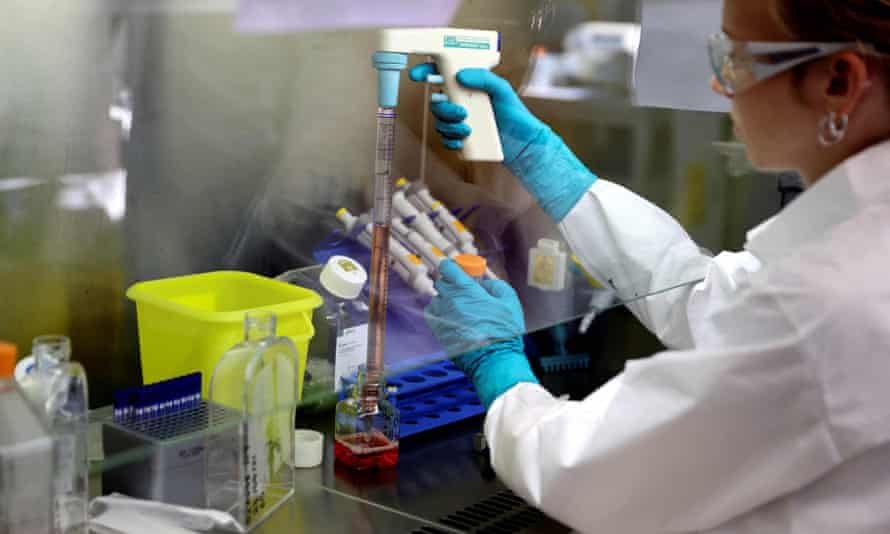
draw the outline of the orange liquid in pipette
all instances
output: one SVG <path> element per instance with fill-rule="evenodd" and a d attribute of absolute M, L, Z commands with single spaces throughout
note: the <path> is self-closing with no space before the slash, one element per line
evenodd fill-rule
<path fill-rule="evenodd" d="M 378 432 L 374 432 L 369 436 L 364 433 L 355 434 L 350 436 L 337 437 L 334 442 L 334 452 L 337 461 L 356 470 L 366 470 L 385 469 L 394 467 L 398 464 L 399 447 L 398 442 L 392 442 Z"/>

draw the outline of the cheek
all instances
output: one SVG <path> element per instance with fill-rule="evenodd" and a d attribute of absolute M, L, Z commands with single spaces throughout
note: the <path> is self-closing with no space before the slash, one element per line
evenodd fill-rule
<path fill-rule="evenodd" d="M 747 146 L 749 157 L 754 164 L 763 168 L 785 168 L 796 160 L 806 138 L 806 133 L 812 129 L 805 128 L 801 118 L 800 104 L 793 94 L 792 84 L 778 80 L 769 80 L 736 97 L 733 101 L 733 116 L 739 130 L 740 139 Z"/>

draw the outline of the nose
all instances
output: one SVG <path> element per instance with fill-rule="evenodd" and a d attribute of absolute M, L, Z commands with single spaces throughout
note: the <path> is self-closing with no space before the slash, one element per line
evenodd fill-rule
<path fill-rule="evenodd" d="M 715 75 L 711 75 L 710 84 L 712 91 L 719 95 L 729 99 L 733 96 L 724 88 Z"/>

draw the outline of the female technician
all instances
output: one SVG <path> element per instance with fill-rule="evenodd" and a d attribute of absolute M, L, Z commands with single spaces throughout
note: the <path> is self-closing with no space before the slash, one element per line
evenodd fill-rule
<path fill-rule="evenodd" d="M 890 533 L 890 60 L 890 0 L 725 0 L 724 29 L 710 43 L 714 90 L 732 100 L 737 136 L 746 143 L 750 159 L 762 169 L 799 171 L 809 189 L 783 212 L 751 231 L 743 252 L 704 256 L 679 225 L 664 212 L 625 189 L 591 174 L 548 127 L 531 115 L 505 81 L 484 70 L 463 70 L 457 77 L 463 85 L 488 92 L 493 102 L 508 166 L 554 220 L 587 269 L 626 298 L 681 280 L 705 279 L 700 284 L 631 306 L 633 311 L 672 350 L 629 364 L 623 373 L 581 402 L 556 400 L 537 383 L 522 352 L 523 311 L 513 290 L 502 282 L 476 284 L 450 262 L 442 268 L 441 295 L 428 307 L 428 320 L 443 344 L 456 354 L 473 347 L 457 361 L 469 373 L 489 411 L 484 425 L 496 471 L 509 486 L 547 513 L 579 531 L 618 534 L 689 533 Z M 446 147 L 457 149 L 469 132 L 463 108 L 441 102 L 433 107 Z M 423 64 L 412 71 L 414 80 L 424 80 L 432 67 Z"/>

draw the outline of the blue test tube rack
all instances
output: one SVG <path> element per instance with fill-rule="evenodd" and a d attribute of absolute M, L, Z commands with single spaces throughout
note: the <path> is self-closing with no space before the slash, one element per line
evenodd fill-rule
<path fill-rule="evenodd" d="M 442 361 L 430 365 L 388 376 L 386 382 L 389 389 L 389 397 L 400 411 L 400 440 L 412 436 L 484 414 L 485 410 L 469 378 L 450 361 Z M 354 379 L 344 379 L 341 397 L 345 396 L 355 381 Z"/>

